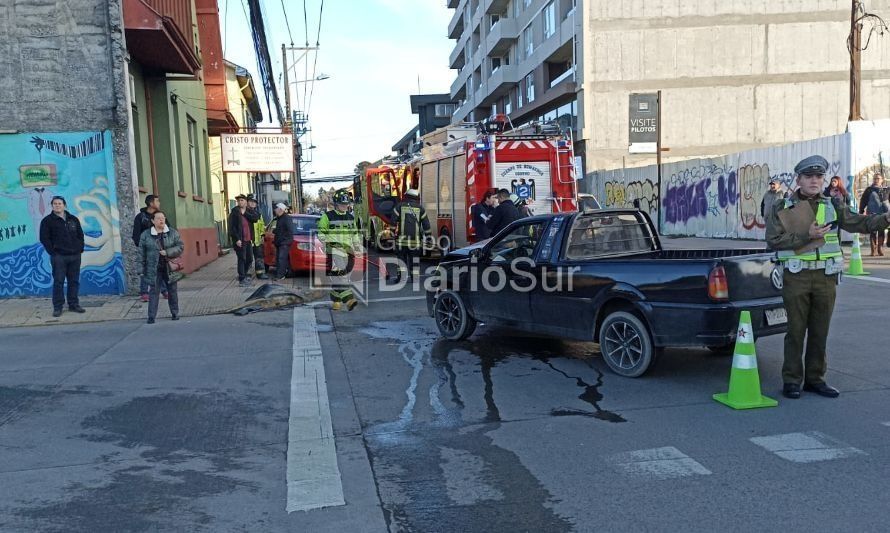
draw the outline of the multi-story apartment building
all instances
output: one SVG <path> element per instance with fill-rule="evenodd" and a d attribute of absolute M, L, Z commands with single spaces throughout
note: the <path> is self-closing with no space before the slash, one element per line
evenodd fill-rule
<path fill-rule="evenodd" d="M 448 0 L 448 7 L 455 10 L 448 27 L 448 36 L 456 41 L 448 65 L 458 73 L 450 91 L 451 97 L 460 103 L 451 122 L 476 121 L 497 113 L 506 113 L 515 126 L 537 118 L 558 119 L 568 126 L 575 126 L 577 114 L 576 94 L 578 85 L 576 65 L 578 61 L 576 43 L 580 33 L 580 13 L 576 0 Z"/>

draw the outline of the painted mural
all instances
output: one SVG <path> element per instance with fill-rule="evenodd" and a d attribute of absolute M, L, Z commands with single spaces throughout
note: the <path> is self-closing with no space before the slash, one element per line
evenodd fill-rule
<path fill-rule="evenodd" d="M 823 155 L 831 164 L 825 183 L 834 175 L 841 176 L 850 190 L 854 190 L 854 174 L 851 170 L 851 134 L 847 133 L 793 144 L 749 151 L 713 158 L 688 160 L 664 164 L 662 168 L 662 183 L 659 191 L 656 165 L 644 167 L 593 172 L 587 176 L 595 185 L 595 192 L 604 207 L 633 207 L 636 203 L 655 219 L 660 219 L 662 231 L 664 235 L 762 239 L 765 233 L 765 222 L 760 210 L 761 201 L 768 188 L 769 179 L 778 179 L 786 191 L 795 188 L 793 168 L 804 157 L 815 154 Z M 874 128 L 860 134 L 860 138 L 880 144 L 876 139 L 890 139 L 890 121 L 885 121 L 887 130 L 883 137 Z M 864 147 L 866 143 L 861 143 L 862 160 L 872 161 L 880 147 Z M 859 163 L 861 181 L 869 180 L 871 163 Z"/>
<path fill-rule="evenodd" d="M 57 194 L 66 198 L 69 211 L 80 219 L 84 230 L 86 247 L 82 259 L 80 293 L 85 294 L 122 294 L 124 290 L 124 272 L 119 231 L 120 226 L 114 175 L 110 132 L 85 132 L 81 133 L 45 133 L 0 135 L 0 297 L 33 296 L 49 296 L 53 287 L 49 257 L 39 242 L 40 221 L 51 212 L 50 199 Z"/>

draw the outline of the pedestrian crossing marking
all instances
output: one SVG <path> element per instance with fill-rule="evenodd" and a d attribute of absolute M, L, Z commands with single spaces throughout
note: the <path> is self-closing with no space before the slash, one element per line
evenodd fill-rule
<path fill-rule="evenodd" d="M 799 432 L 760 437 L 748 439 L 753 443 L 788 461 L 799 463 L 808 463 L 848 458 L 860 455 L 865 455 L 865 452 L 817 431 Z"/>
<path fill-rule="evenodd" d="M 620 453 L 605 457 L 605 459 L 612 467 L 621 472 L 636 477 L 646 479 L 663 480 L 687 477 L 697 475 L 709 475 L 713 473 L 696 461 L 683 453 L 675 447 L 662 447 L 660 448 L 646 449 Z"/>

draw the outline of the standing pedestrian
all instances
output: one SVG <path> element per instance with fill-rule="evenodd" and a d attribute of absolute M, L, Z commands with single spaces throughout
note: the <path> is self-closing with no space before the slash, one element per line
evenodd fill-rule
<path fill-rule="evenodd" d="M 182 274 L 174 270 L 170 260 L 182 256 L 184 245 L 177 230 L 169 227 L 166 223 L 166 218 L 164 213 L 159 210 L 152 214 L 152 226 L 143 232 L 140 238 L 139 246 L 142 268 L 142 275 L 149 287 L 148 324 L 154 324 L 159 304 L 160 286 L 166 286 L 168 293 L 168 303 L 171 314 L 172 320 L 178 320 L 179 316 L 177 283 Z"/>
<path fill-rule="evenodd" d="M 527 198 L 519 198 L 516 203 L 520 214 L 520 218 L 525 218 L 530 217 L 535 215 L 531 207 Z"/>
<path fill-rule="evenodd" d="M 493 215 L 487 223 L 493 236 L 514 221 L 521 218 L 519 211 L 515 204 L 510 197 L 510 192 L 506 189 L 500 189 L 497 194 L 498 198 L 498 205 Z"/>
<path fill-rule="evenodd" d="M 838 228 L 851 232 L 869 232 L 882 231 L 890 225 L 890 213 L 865 216 L 855 213 L 842 203 L 821 194 L 824 175 L 830 164 L 822 157 L 817 155 L 806 158 L 797 164 L 794 170 L 799 188 L 792 197 L 778 202 L 766 224 L 766 239 L 771 248 L 778 251 L 779 264 L 783 272 L 783 300 L 788 318 L 788 329 L 784 340 L 783 395 L 788 398 L 799 398 L 803 381 L 803 389 L 827 397 L 837 397 L 840 393 L 824 381 L 827 368 L 826 346 L 831 317 L 833 312 L 839 275 L 844 268 Z M 803 209 L 802 214 L 814 220 L 807 228 L 800 228 L 794 222 L 800 219 L 789 212 L 798 209 Z M 801 361 L 806 336 L 805 366 Z"/>
<path fill-rule="evenodd" d="M 85 243 L 83 230 L 79 219 L 66 210 L 66 200 L 60 196 L 53 196 L 51 202 L 52 212 L 42 219 L 40 226 L 40 241 L 50 258 L 53 280 L 52 302 L 53 306 L 53 317 L 61 316 L 65 301 L 64 287 L 67 280 L 67 301 L 70 311 L 83 314 L 85 310 L 79 305 L 79 280 L 82 255 Z"/>
<path fill-rule="evenodd" d="M 475 241 L 477 242 L 491 238 L 491 228 L 486 224 L 492 216 L 497 205 L 497 189 L 492 189 L 485 192 L 482 201 L 471 206 L 472 225 L 475 230 Z"/>
<path fill-rule="evenodd" d="M 837 198 L 845 207 L 852 207 L 852 199 L 842 182 L 841 178 L 838 176 L 833 176 L 830 181 L 828 186 L 824 190 L 823 195 L 830 198 Z"/>
<path fill-rule="evenodd" d="M 237 270 L 239 283 L 242 287 L 250 284 L 248 277 L 251 264 L 253 260 L 253 223 L 257 220 L 258 212 L 247 210 L 247 197 L 240 193 L 236 198 L 237 204 L 232 210 L 228 219 L 228 233 L 233 244 L 237 259 Z"/>
<path fill-rule="evenodd" d="M 276 248 L 276 276 L 278 280 L 284 280 L 289 272 L 290 247 L 292 246 L 294 233 L 292 216 L 287 212 L 287 206 L 282 203 L 278 203 L 275 207 L 274 212 L 275 216 L 274 229 L 274 244 Z"/>
<path fill-rule="evenodd" d="M 397 243 L 398 256 L 407 269 L 407 279 L 412 280 L 415 260 L 419 258 L 422 254 L 424 243 L 431 238 L 431 230 L 429 221 L 424 207 L 419 204 L 419 192 L 415 189 L 410 189 L 405 192 L 403 202 L 395 208 L 393 214 L 393 223 L 398 231 Z"/>
<path fill-rule="evenodd" d="M 134 244 L 138 247 L 142 233 L 152 226 L 152 214 L 160 210 L 160 198 L 155 195 L 147 195 L 145 199 L 145 206 L 136 214 L 133 225 L 132 237 Z M 140 297 L 143 302 L 149 302 L 148 286 L 145 278 L 141 278 L 140 283 Z M 169 296 L 165 286 L 161 286 L 162 295 L 166 298 Z"/>
<path fill-rule="evenodd" d="M 769 217 L 778 200 L 784 198 L 785 196 L 782 191 L 781 184 L 778 179 L 772 178 L 769 182 L 769 187 L 762 199 L 760 207 L 761 216 L 763 217 L 764 221 Z"/>
<path fill-rule="evenodd" d="M 331 279 L 332 289 L 330 294 L 333 310 L 340 310 L 342 305 L 346 305 L 347 310 L 352 310 L 357 303 L 353 292 L 349 284 L 342 279 L 352 271 L 355 263 L 355 256 L 361 242 L 361 238 L 358 232 L 353 215 L 348 211 L 351 200 L 349 193 L 345 191 L 338 191 L 333 196 L 334 209 L 325 212 L 319 220 L 318 225 L 319 238 L 325 246 L 326 260 L 326 273 Z"/>
<path fill-rule="evenodd" d="M 888 212 L 888 190 L 883 187 L 884 178 L 880 173 L 876 173 L 873 178 L 873 183 L 863 191 L 859 204 L 859 210 L 860 214 L 865 213 L 870 215 L 879 214 L 883 214 Z M 879 255 L 883 257 L 884 234 L 884 230 L 876 231 L 870 233 L 870 246 L 871 256 Z"/>
<path fill-rule="evenodd" d="M 269 278 L 265 271 L 263 248 L 263 237 L 266 231 L 265 221 L 259 208 L 257 199 L 252 194 L 248 194 L 247 197 L 249 211 L 256 215 L 257 219 L 253 224 L 253 247 L 252 251 L 254 262 L 254 273 L 258 279 L 264 280 Z"/>

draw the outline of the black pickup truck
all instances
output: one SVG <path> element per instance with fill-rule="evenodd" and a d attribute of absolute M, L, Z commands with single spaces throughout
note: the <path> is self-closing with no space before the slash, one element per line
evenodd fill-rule
<path fill-rule="evenodd" d="M 518 220 L 490 239 L 449 253 L 428 284 L 427 306 L 443 338 L 459 341 L 470 336 L 479 322 L 572 339 L 599 342 L 604 359 L 615 373 L 629 377 L 641 376 L 665 347 L 704 346 L 716 351 L 732 350 L 741 310 L 750 310 L 755 337 L 784 333 L 787 321 L 780 290 L 773 278 L 773 255 L 762 249 L 665 250 L 648 215 L 638 210 L 595 210 L 591 211 L 536 216 Z"/>

